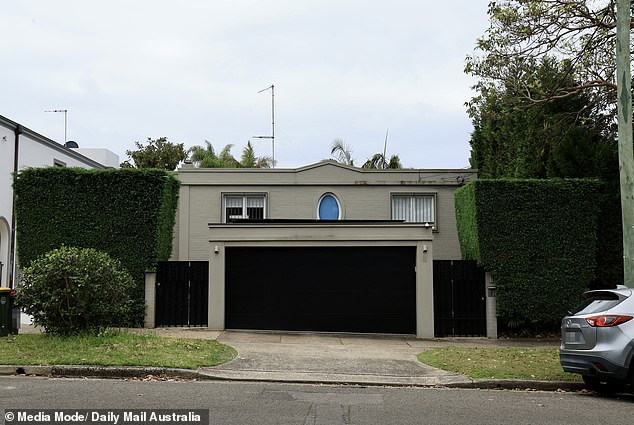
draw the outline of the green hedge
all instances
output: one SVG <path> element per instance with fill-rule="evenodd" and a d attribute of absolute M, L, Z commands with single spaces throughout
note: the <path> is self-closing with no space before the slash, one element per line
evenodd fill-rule
<path fill-rule="evenodd" d="M 137 310 L 135 314 L 138 324 L 142 323 L 144 311 L 144 273 L 155 268 L 157 262 L 168 259 L 171 253 L 173 232 L 178 196 L 179 182 L 174 176 L 163 170 L 133 169 L 109 170 L 88 170 L 72 168 L 36 168 L 23 170 L 14 177 L 14 189 L 17 196 L 16 206 L 18 259 L 20 266 L 26 266 L 41 255 L 63 245 L 85 248 L 93 248 L 107 253 L 120 261 L 133 277 L 137 286 L 135 296 Z"/>
<path fill-rule="evenodd" d="M 582 294 L 593 281 L 596 267 L 597 224 L 604 196 L 604 184 L 599 181 L 586 179 L 572 180 L 552 179 L 548 180 L 477 180 L 459 189 L 455 196 L 458 231 L 463 258 L 475 260 L 494 276 L 497 287 L 497 313 L 502 326 L 530 328 L 537 330 L 556 326 L 567 311 L 579 302 Z"/>

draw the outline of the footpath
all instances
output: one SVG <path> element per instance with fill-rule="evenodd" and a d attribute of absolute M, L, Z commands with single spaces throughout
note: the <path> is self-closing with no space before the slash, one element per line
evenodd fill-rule
<path fill-rule="evenodd" d="M 213 367 L 202 367 L 198 371 L 149 367 L 50 366 L 0 366 L 0 375 L 18 374 L 65 377 L 133 378 L 138 379 L 148 378 L 278 382 L 293 383 L 436 387 L 559 390 L 579 390 L 585 387 L 579 382 L 532 381 L 495 379 L 489 380 L 474 380 L 462 375 L 438 369 L 421 363 L 417 360 L 416 355 L 429 348 L 454 346 L 471 347 L 557 347 L 559 342 L 555 340 L 518 340 L 474 338 L 448 338 L 424 340 L 406 336 L 359 335 L 299 333 L 224 331 L 215 331 L 202 328 L 161 328 L 153 330 L 158 336 L 213 339 L 235 348 L 239 355 L 229 363 Z M 21 333 L 36 332 L 27 326 L 21 329 Z"/>

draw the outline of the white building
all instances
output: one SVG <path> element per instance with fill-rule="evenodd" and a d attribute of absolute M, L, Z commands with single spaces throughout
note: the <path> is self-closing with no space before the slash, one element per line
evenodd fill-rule
<path fill-rule="evenodd" d="M 15 287 L 15 231 L 14 198 L 12 182 L 14 173 L 29 167 L 39 167 L 62 166 L 103 169 L 110 165 L 119 161 L 111 156 L 117 156 L 110 151 L 100 150 L 100 154 L 110 159 L 109 164 L 105 165 L 62 145 L 0 115 L 0 287 Z"/>
<path fill-rule="evenodd" d="M 113 152 L 107 149 L 103 148 L 75 148 L 72 146 L 68 146 L 73 150 L 78 153 L 109 168 L 119 168 L 119 156 Z"/>

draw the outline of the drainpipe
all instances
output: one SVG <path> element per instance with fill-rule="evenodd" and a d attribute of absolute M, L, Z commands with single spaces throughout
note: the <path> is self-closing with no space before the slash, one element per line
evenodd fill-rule
<path fill-rule="evenodd" d="M 14 281 L 15 263 L 16 253 L 15 255 L 16 243 L 16 197 L 15 190 L 12 191 L 13 196 L 12 203 L 11 226 L 11 230 L 9 258 L 8 286 L 15 289 Z M 14 179 L 18 172 L 19 168 L 19 137 L 23 132 L 23 125 L 18 124 L 15 129 L 14 161 L 13 173 Z"/>

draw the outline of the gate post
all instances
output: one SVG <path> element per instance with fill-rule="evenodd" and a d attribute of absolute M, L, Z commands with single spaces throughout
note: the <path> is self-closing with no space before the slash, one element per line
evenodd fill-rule
<path fill-rule="evenodd" d="M 155 328 L 155 321 L 156 299 L 156 272 L 145 272 L 145 313 L 144 328 Z"/>
<path fill-rule="evenodd" d="M 210 241 L 209 278 L 208 303 L 208 328 L 214 330 L 225 330 L 225 274 L 226 246 L 224 242 L 216 241 Z"/>
<path fill-rule="evenodd" d="M 434 332 L 435 328 L 434 321 L 434 287 L 433 264 L 433 255 L 432 241 L 420 241 L 417 243 L 416 258 L 416 338 L 434 338 Z"/>
<path fill-rule="evenodd" d="M 487 338 L 498 339 L 497 328 L 496 284 L 490 272 L 485 272 L 485 278 L 486 308 L 486 318 Z"/>

